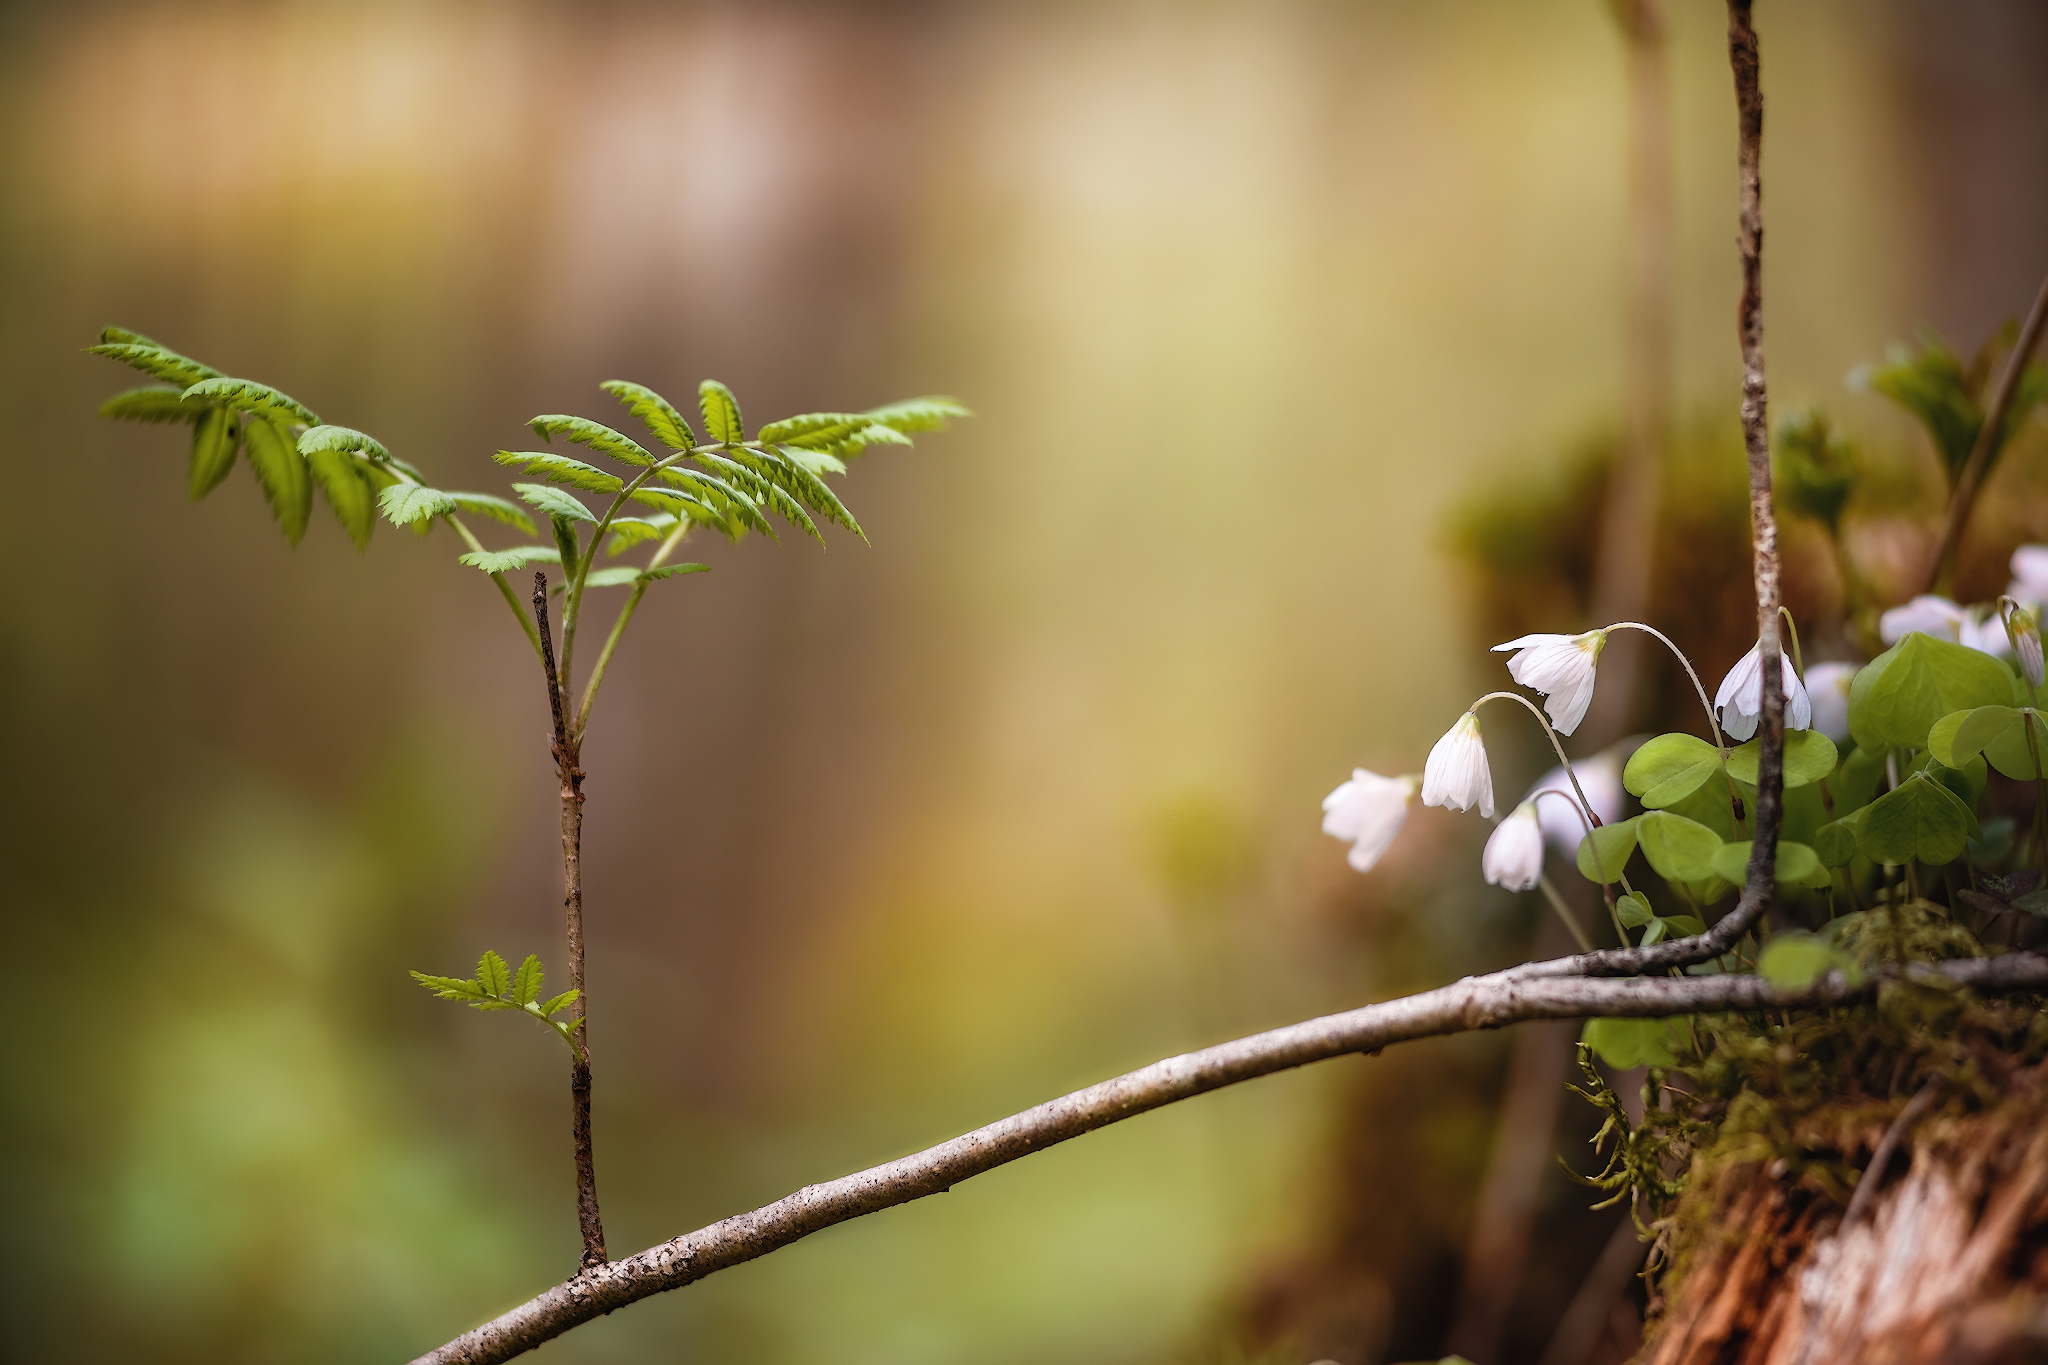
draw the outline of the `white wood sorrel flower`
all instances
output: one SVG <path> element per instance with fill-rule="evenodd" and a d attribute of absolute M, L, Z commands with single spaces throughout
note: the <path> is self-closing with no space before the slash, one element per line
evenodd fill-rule
<path fill-rule="evenodd" d="M 1578 635 L 1540 633 L 1527 635 L 1494 647 L 1492 652 L 1516 651 L 1506 664 L 1514 681 L 1546 695 L 1545 706 L 1557 733 L 1570 735 L 1583 718 L 1592 698 L 1597 660 L 1608 638 L 1606 631 L 1597 630 Z"/>
<path fill-rule="evenodd" d="M 1475 710 L 1468 710 L 1432 748 L 1425 766 L 1421 790 L 1423 804 L 1462 811 L 1477 805 L 1482 815 L 1490 818 L 1495 812 L 1490 770 Z"/>
<path fill-rule="evenodd" d="M 1823 662 L 1808 667 L 1804 681 L 1810 697 L 1812 726 L 1838 744 L 1845 743 L 1849 739 L 1848 706 L 1849 691 L 1860 665 L 1844 662 Z"/>
<path fill-rule="evenodd" d="M 1744 742 L 1756 734 L 1762 710 L 1762 668 L 1759 645 L 1753 647 L 1727 674 L 1717 691 L 1715 703 L 1722 729 L 1732 739 Z M 1812 722 L 1812 708 L 1808 692 L 1796 675 L 1789 656 L 1781 651 L 1780 656 L 1782 685 L 1785 696 L 1785 724 L 1787 729 L 1809 729 Z"/>
<path fill-rule="evenodd" d="M 1525 891 L 1537 885 L 1542 875 L 1545 839 L 1534 800 L 1522 803 L 1496 826 L 1483 851 L 1482 870 L 1486 881 L 1510 891 Z"/>
<path fill-rule="evenodd" d="M 1363 769 L 1355 769 L 1351 778 L 1329 794 L 1322 803 L 1325 814 L 1322 827 L 1325 834 L 1353 843 L 1346 860 L 1359 872 L 1368 871 L 1388 849 L 1407 819 L 1408 807 L 1417 790 L 1419 781 L 1412 775 L 1385 777 Z"/>

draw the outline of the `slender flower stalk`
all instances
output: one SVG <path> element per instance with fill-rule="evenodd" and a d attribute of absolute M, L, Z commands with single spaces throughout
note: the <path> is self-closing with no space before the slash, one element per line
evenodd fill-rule
<path fill-rule="evenodd" d="M 1664 644 L 1683 666 L 1693 684 L 1708 721 L 1716 746 L 1725 750 L 1728 746 L 1724 738 L 1715 713 L 1716 708 L 1709 700 L 1701 679 L 1689 658 L 1672 640 L 1661 631 L 1644 623 L 1629 621 L 1613 623 L 1604 629 L 1609 632 L 1626 629 L 1638 631 L 1650 635 Z"/>

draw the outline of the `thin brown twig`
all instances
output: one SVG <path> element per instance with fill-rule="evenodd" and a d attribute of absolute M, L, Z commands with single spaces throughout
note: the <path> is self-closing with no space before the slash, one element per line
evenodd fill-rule
<path fill-rule="evenodd" d="M 588 996 L 585 983 L 580 854 L 583 773 L 579 766 L 579 746 L 569 732 L 565 693 L 557 673 L 550 631 L 545 573 L 534 572 L 533 610 L 537 625 L 553 721 L 552 751 L 560 782 L 561 822 L 565 892 L 564 899 L 571 988 L 578 992 L 572 1068 L 572 1135 L 577 1183 L 577 1207 L 583 1246 L 580 1260 L 585 1271 L 606 1264 L 607 1258 L 595 1182 L 591 1119 L 591 1066 L 587 1040 Z"/>
<path fill-rule="evenodd" d="M 1729 53 L 1738 113 L 1738 242 L 1742 273 L 1738 326 L 1743 370 L 1740 414 L 1748 467 L 1752 519 L 1754 587 L 1757 599 L 1759 654 L 1762 676 L 1762 707 L 1754 834 L 1743 899 L 1761 913 L 1775 886 L 1775 857 L 1782 818 L 1782 777 L 1785 703 L 1778 626 L 1780 604 L 1779 562 L 1773 501 L 1763 343 L 1761 274 L 1763 235 L 1760 166 L 1763 120 L 1759 46 L 1751 18 L 1751 0 L 1728 0 Z"/>
<path fill-rule="evenodd" d="M 1993 393 L 1982 423 L 1950 499 L 1939 544 L 1928 571 L 1924 591 L 1932 594 L 1951 582 L 1962 537 L 1988 465 L 2022 375 L 2048 321 L 2048 277 L 2044 280 Z"/>
<path fill-rule="evenodd" d="M 1355 1052 L 1370 1055 L 1396 1043 L 1541 1019 L 1658 1017 L 1743 1010 L 1828 1007 L 1867 1001 L 1887 982 L 1914 981 L 1944 992 L 1963 985 L 1986 995 L 2048 987 L 2048 956 L 2023 952 L 1871 971 L 1853 983 L 1839 971 L 1798 989 L 1782 988 L 1753 973 L 1609 980 L 1508 971 L 1243 1038 L 1166 1060 L 1035 1107 L 905 1158 L 803 1189 L 779 1201 L 584 1272 L 420 1358 L 414 1365 L 481 1365 L 509 1360 L 591 1319 L 762 1256 L 831 1226 L 948 1190 L 966 1179 L 1130 1117 L 1244 1081 Z"/>

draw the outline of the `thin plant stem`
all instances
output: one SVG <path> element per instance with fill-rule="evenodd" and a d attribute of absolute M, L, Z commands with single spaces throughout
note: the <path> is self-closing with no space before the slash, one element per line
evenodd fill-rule
<path fill-rule="evenodd" d="M 562 847 L 565 891 L 564 902 L 571 987 L 579 992 L 577 1005 L 580 1015 L 574 1028 L 572 1062 L 572 1137 L 578 1189 L 577 1206 L 583 1245 L 581 1263 L 585 1273 L 608 1262 L 595 1184 L 591 1121 L 591 1068 L 587 1037 L 589 999 L 585 983 L 580 844 L 583 796 L 578 747 L 568 730 L 567 705 L 555 665 L 548 628 L 548 595 L 545 573 L 534 572 L 533 609 L 540 640 L 553 724 L 553 750 L 560 780 Z"/>
<path fill-rule="evenodd" d="M 1541 709 L 1520 694 L 1505 691 L 1486 694 L 1476 700 L 1468 710 L 1474 713 L 1486 702 L 1497 699 L 1511 700 L 1523 706 L 1536 718 L 1553 747 L 1581 805 L 1592 825 L 1598 826 L 1603 823 L 1585 795 L 1572 764 L 1563 752 L 1559 738 Z"/>
<path fill-rule="evenodd" d="M 1665 644 L 1686 670 L 1709 721 L 1710 731 L 1718 748 L 1725 750 L 1729 747 L 1719 725 L 1713 708 L 1699 676 L 1690 660 L 1680 648 L 1661 631 L 1647 624 L 1630 621 L 1621 621 L 1605 627 L 1606 632 L 1628 629 L 1649 634 Z"/>
<path fill-rule="evenodd" d="M 1804 673 L 1803 656 L 1795 621 L 1789 608 L 1781 605 L 1778 614 L 1785 624 L 1790 635 L 1795 671 L 1795 675 L 1803 680 Z"/>
<path fill-rule="evenodd" d="M 2043 282 L 1992 395 L 1971 450 L 1952 492 L 1940 540 L 1929 568 L 1924 591 L 1932 593 L 1946 588 L 1953 577 L 1962 535 L 2005 420 L 2020 379 L 2048 321 L 2048 277 Z"/>
<path fill-rule="evenodd" d="M 649 586 L 649 580 L 637 582 L 614 623 L 587 684 L 575 719 L 573 737 L 579 746 L 588 724 L 595 696 L 622 635 Z M 662 566 L 676 545 L 681 542 L 691 525 L 686 518 L 680 520 L 676 528 L 665 539 L 642 572 L 650 573 Z"/>
<path fill-rule="evenodd" d="M 1589 953 L 1596 950 L 1590 937 L 1572 914 L 1558 890 L 1546 875 L 1539 875 L 1538 887 L 1550 906 L 1564 924 L 1581 950 Z"/>

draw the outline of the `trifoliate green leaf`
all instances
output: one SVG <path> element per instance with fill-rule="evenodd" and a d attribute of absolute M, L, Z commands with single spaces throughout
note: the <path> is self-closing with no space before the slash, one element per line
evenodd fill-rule
<path fill-rule="evenodd" d="M 108 400 L 98 411 L 102 417 L 153 423 L 198 421 L 209 409 L 205 404 L 185 401 L 180 388 L 161 386 L 148 386 L 126 391 Z"/>
<path fill-rule="evenodd" d="M 240 443 L 241 425 L 237 413 L 226 407 L 211 407 L 205 413 L 194 428 L 190 472 L 190 496 L 195 501 L 202 498 L 226 478 L 231 469 Z"/>
<path fill-rule="evenodd" d="M 595 523 L 597 519 L 580 501 L 558 489 L 543 484 L 515 483 L 513 488 L 525 502 L 551 517 Z"/>
<path fill-rule="evenodd" d="M 116 359 L 156 378 L 179 386 L 181 390 L 201 381 L 220 377 L 219 371 L 154 343 L 143 341 L 114 341 L 88 348 L 90 353 Z"/>
<path fill-rule="evenodd" d="M 682 414 L 666 399 L 651 389 L 629 381 L 611 380 L 599 386 L 615 397 L 637 418 L 643 423 L 658 442 L 672 449 L 686 450 L 697 444 L 694 432 Z"/>
<path fill-rule="evenodd" d="M 1860 829 L 1862 820 L 1869 808 L 1867 804 L 1848 815 L 1819 827 L 1815 834 L 1813 847 L 1819 861 L 1827 868 L 1847 867 L 1860 853 Z"/>
<path fill-rule="evenodd" d="M 290 433 L 272 419 L 253 416 L 244 427 L 244 441 L 249 463 L 289 543 L 296 546 L 307 529 L 313 497 L 313 478 L 305 460 L 299 455 Z"/>
<path fill-rule="evenodd" d="M 1667 880 L 1694 881 L 1714 875 L 1718 870 L 1714 855 L 1724 846 L 1721 837 L 1707 826 L 1668 811 L 1652 810 L 1634 820 L 1635 837 L 1651 867 Z"/>
<path fill-rule="evenodd" d="M 1636 848 L 1636 818 L 1599 826 L 1583 839 L 1577 852 L 1577 865 L 1582 874 L 1589 880 L 1611 884 L 1619 879 L 1629 858 Z"/>
<path fill-rule="evenodd" d="M 2044 765 L 2048 765 L 2048 724 L 2031 708 L 1990 705 L 1947 715 L 1929 731 L 1928 751 L 1936 761 L 1955 769 L 1980 754 L 2005 776 L 2022 780 L 2036 778 L 2034 751 L 2040 752 Z M 2028 747 L 2028 728 L 2033 730 L 2034 749 Z"/>
<path fill-rule="evenodd" d="M 1640 893 L 1628 893 L 1616 899 L 1616 912 L 1624 927 L 1635 928 L 1650 923 L 1656 916 L 1647 899 Z"/>
<path fill-rule="evenodd" d="M 488 517 L 501 523 L 512 526 L 529 534 L 535 534 L 537 530 L 535 523 L 517 504 L 496 496 L 476 493 L 455 491 L 450 493 L 460 510 Z"/>
<path fill-rule="evenodd" d="M 1669 733 L 1657 736 L 1638 747 L 1623 769 L 1623 786 L 1651 809 L 1669 806 L 1688 796 L 1722 768 L 1722 752 L 1706 741 L 1686 733 Z"/>
<path fill-rule="evenodd" d="M 1777 847 L 1774 865 L 1774 879 L 1777 883 L 1814 889 L 1825 889 L 1832 883 L 1828 871 L 1814 848 L 1798 842 L 1781 840 Z M 1750 840 L 1721 845 L 1712 859 L 1716 874 L 1736 885 L 1745 884 L 1753 844 Z"/>
<path fill-rule="evenodd" d="M 1582 1029 L 1582 1039 L 1604 1063 L 1617 1070 L 1628 1070 L 1645 1066 L 1674 1066 L 1678 1053 L 1685 1045 L 1684 1025 L 1680 1019 L 1647 1019 L 1602 1017 L 1588 1020 Z"/>
<path fill-rule="evenodd" d="M 2007 703 L 2011 698 L 2011 673 L 1993 656 L 1915 630 L 1858 672 L 1850 690 L 1849 723 L 1858 745 L 1865 750 L 1892 747 L 1926 748 L 1932 726 L 1954 711 Z"/>
<path fill-rule="evenodd" d="M 524 452 L 498 451 L 494 458 L 498 464 L 517 467 L 556 483 L 596 493 L 618 493 L 625 485 L 619 477 L 580 461 L 546 452 Z"/>
<path fill-rule="evenodd" d="M 203 379 L 190 385 L 184 392 L 188 399 L 196 398 L 264 416 L 289 419 L 310 427 L 319 427 L 320 419 L 301 403 L 280 391 L 255 381 L 222 376 Z"/>
<path fill-rule="evenodd" d="M 1861 978 L 1855 959 L 1839 947 L 1816 935 L 1800 930 L 1776 934 L 1763 945 L 1758 958 L 1757 974 L 1781 988 L 1797 990 L 1806 988 L 1832 971 L 1843 971 L 1852 983 Z"/>
<path fill-rule="evenodd" d="M 532 418 L 528 424 L 545 440 L 561 434 L 571 441 L 608 455 L 625 463 L 643 467 L 654 463 L 654 457 L 636 442 L 621 433 L 591 420 L 571 415 L 549 414 Z"/>
<path fill-rule="evenodd" d="M 700 385 L 700 406 L 710 442 L 736 444 L 745 441 L 744 426 L 737 400 L 727 387 L 718 381 L 706 379 Z"/>
<path fill-rule="evenodd" d="M 447 493 L 415 484 L 394 484 L 382 490 L 379 496 L 380 508 L 387 519 L 397 526 L 407 526 L 427 521 L 457 510 L 458 505 L 454 497 Z"/>
<path fill-rule="evenodd" d="M 1934 867 L 1945 864 L 1962 855 L 1968 838 L 1981 833 L 1974 814 L 1946 785 L 1923 771 L 1904 778 L 1898 787 L 1875 800 L 1860 813 L 1859 846 L 1863 855 L 1878 863 L 1903 864 L 1914 859 Z"/>
<path fill-rule="evenodd" d="M 1826 735 L 1816 730 L 1786 730 L 1784 738 L 1784 785 L 1788 790 L 1825 779 L 1834 771 L 1838 757 L 1836 746 Z M 1752 786 L 1757 785 L 1761 739 L 1755 738 L 1730 751 L 1727 767 L 1728 772 L 1739 781 Z"/>
<path fill-rule="evenodd" d="M 375 438 L 356 430 L 340 426 L 315 425 L 300 435 L 299 444 L 300 453 L 309 455 L 315 451 L 328 451 L 356 454 L 379 463 L 392 461 L 388 450 Z"/>

